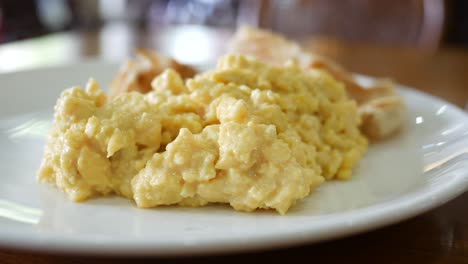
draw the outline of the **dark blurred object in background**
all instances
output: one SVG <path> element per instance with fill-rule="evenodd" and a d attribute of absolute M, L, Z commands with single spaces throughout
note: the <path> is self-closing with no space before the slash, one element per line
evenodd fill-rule
<path fill-rule="evenodd" d="M 259 21 L 259 26 L 271 28 L 276 31 L 283 32 L 296 38 L 302 35 L 311 35 L 337 38 L 341 40 L 356 42 L 365 42 L 412 46 L 428 48 L 438 47 L 441 39 L 444 17 L 444 3 L 440 0 L 400 0 L 386 1 L 364 0 L 301 0 L 291 1 L 271 0 L 264 2 Z"/>
<path fill-rule="evenodd" d="M 432 49 L 444 44 L 468 46 L 468 4 L 467 0 L 402 0 L 386 1 L 364 0 L 235 0 L 141 0 L 137 1 L 121 0 L 0 0 L 0 42 L 8 42 L 64 30 L 94 31 L 113 23 L 123 23 L 137 30 L 152 30 L 166 25 L 183 24 L 198 24 L 216 27 L 233 28 L 241 24 L 249 24 L 272 29 L 293 37 L 312 36 L 341 39 L 356 42 L 371 42 L 392 45 L 412 46 Z"/>
<path fill-rule="evenodd" d="M 39 20 L 35 1 L 22 1 L 0 0 L 0 42 L 5 42 L 37 36 L 47 32 L 43 25 Z"/>
<path fill-rule="evenodd" d="M 468 47 L 468 1 L 464 0 L 453 0 L 449 1 L 446 1 L 447 11 L 446 29 L 444 41 L 449 44 L 456 45 L 463 45 L 464 47 Z"/>

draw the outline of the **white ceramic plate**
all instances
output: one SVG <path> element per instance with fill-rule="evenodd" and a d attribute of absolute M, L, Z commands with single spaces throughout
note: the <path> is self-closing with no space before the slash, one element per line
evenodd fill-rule
<path fill-rule="evenodd" d="M 414 216 L 437 206 L 464 192 L 468 185 L 468 119 L 466 114 L 457 108 L 443 101 L 407 88 L 400 88 L 408 107 L 408 114 L 404 128 L 400 134 L 382 143 L 372 145 L 350 181 L 343 182 L 335 181 L 324 184 L 307 198 L 301 201 L 284 216 L 268 211 L 253 213 L 236 212 L 227 206 L 210 206 L 202 208 L 165 207 L 145 210 L 136 208 L 131 201 L 116 197 L 95 199 L 82 203 L 73 203 L 52 186 L 37 184 L 35 178 L 42 154 L 45 135 L 52 119 L 53 106 L 57 97 L 62 90 L 73 85 L 84 84 L 91 75 L 106 85 L 117 66 L 99 62 L 88 62 L 69 66 L 0 75 L 0 246 L 85 254 L 175 255 L 240 251 L 274 247 L 327 240 L 377 228 Z"/>

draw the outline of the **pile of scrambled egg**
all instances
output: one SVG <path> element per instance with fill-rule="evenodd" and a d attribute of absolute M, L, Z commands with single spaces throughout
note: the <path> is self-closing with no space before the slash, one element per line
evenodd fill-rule
<path fill-rule="evenodd" d="M 55 107 L 54 123 L 49 136 L 38 177 L 39 182 L 52 182 L 76 202 L 100 195 L 117 194 L 134 200 L 138 207 L 151 207 L 174 204 L 190 206 L 201 206 L 210 203 L 227 203 L 237 210 L 250 211 L 260 208 L 274 209 L 283 215 L 297 201 L 326 180 L 350 178 L 353 168 L 365 152 L 368 143 L 359 130 L 360 119 L 355 102 L 347 97 L 343 85 L 324 72 L 317 70 L 304 70 L 296 65 L 276 66 L 265 64 L 253 58 L 236 55 L 226 55 L 220 59 L 215 69 L 205 72 L 185 81 L 173 70 L 167 69 L 152 81 L 153 90 L 146 94 L 134 92 L 124 93 L 111 100 L 99 89 L 97 83 L 91 79 L 85 90 L 76 87 L 63 91 Z"/>

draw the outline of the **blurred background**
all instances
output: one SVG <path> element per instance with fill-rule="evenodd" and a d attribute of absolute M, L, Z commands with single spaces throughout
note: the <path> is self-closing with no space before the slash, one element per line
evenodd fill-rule
<path fill-rule="evenodd" d="M 0 0 L 0 71 L 13 71 L 27 67 L 69 62 L 88 57 L 100 57 L 108 60 L 119 61 L 131 54 L 135 48 L 142 47 L 153 48 L 184 63 L 198 64 L 213 60 L 223 51 L 230 36 L 237 26 L 247 24 L 258 27 L 271 29 L 308 44 L 309 48 L 340 61 L 345 52 L 339 47 L 344 43 L 361 43 L 404 48 L 411 48 L 426 52 L 433 52 L 442 47 L 458 47 L 464 49 L 468 47 L 468 2 L 463 0 L 253 0 L 30 0 Z"/>
<path fill-rule="evenodd" d="M 230 37 L 237 26 L 245 24 L 274 30 L 300 41 L 306 49 L 327 56 L 341 64 L 350 71 L 373 76 L 390 77 L 400 83 L 419 88 L 462 106 L 468 101 L 468 89 L 464 86 L 468 81 L 468 14 L 468 0 L 153 0 L 0 0 L 0 73 L 47 66 L 71 63 L 89 58 L 96 58 L 119 63 L 134 52 L 135 48 L 151 48 L 170 56 L 183 63 L 194 65 L 205 65 L 214 61 L 223 52 Z"/>
<path fill-rule="evenodd" d="M 236 0 L 55 0 L 0 0 L 0 43 L 10 42 L 62 31 L 99 31 L 117 25 L 124 24 L 135 30 L 150 31 L 169 25 L 206 25 L 212 27 L 229 29 L 241 24 L 249 24 L 275 30 L 296 38 L 306 35 L 359 42 L 375 42 L 393 45 L 405 45 L 433 49 L 443 45 L 468 46 L 468 2 L 464 0 L 388 0 L 381 1 L 369 0 Z"/>

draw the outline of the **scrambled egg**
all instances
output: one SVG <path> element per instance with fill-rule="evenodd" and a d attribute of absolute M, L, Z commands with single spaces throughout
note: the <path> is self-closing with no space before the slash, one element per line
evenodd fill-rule
<path fill-rule="evenodd" d="M 348 98 L 342 85 L 327 74 L 317 70 L 304 70 L 293 64 L 280 67 L 262 63 L 250 57 L 227 55 L 220 59 L 215 69 L 198 75 L 184 82 L 175 71 L 168 69 L 152 80 L 153 91 L 146 94 L 130 92 L 109 100 L 92 79 L 85 91 L 78 87 L 65 90 L 58 100 L 55 109 L 55 121 L 48 140 L 38 177 L 39 182 L 52 182 L 76 202 L 96 196 L 114 193 L 135 200 L 137 207 L 151 207 L 174 204 L 193 206 L 200 206 L 210 203 L 228 203 L 237 210 L 252 211 L 258 208 L 272 208 L 283 214 L 298 200 L 306 196 L 326 179 L 348 179 L 354 167 L 365 151 L 367 142 L 358 129 L 360 120 L 355 101 Z"/>

